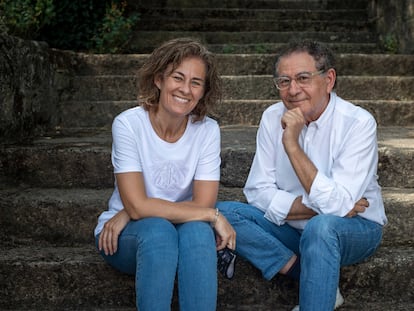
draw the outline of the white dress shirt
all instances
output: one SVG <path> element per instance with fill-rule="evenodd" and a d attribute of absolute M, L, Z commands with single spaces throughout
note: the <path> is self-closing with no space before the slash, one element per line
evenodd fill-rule
<path fill-rule="evenodd" d="M 358 215 L 383 225 L 387 223 L 377 173 L 378 155 L 376 121 L 369 112 L 342 99 L 332 91 L 329 104 L 319 119 L 304 127 L 299 138 L 299 144 L 318 170 L 308 195 L 296 175 L 285 151 L 282 141 L 283 129 L 281 125 L 281 119 L 287 109 L 281 101 L 271 106 L 263 113 L 257 135 L 256 152 L 244 190 L 248 202 L 263 211 L 267 219 L 278 225 L 284 224 L 295 197 L 302 196 L 302 203 L 309 208 L 320 214 L 330 214 L 343 217 L 353 208 L 355 203 L 363 197 L 367 198 L 369 205 L 365 212 Z M 307 221 L 303 220 L 286 221 L 294 227 L 302 229 Z"/>

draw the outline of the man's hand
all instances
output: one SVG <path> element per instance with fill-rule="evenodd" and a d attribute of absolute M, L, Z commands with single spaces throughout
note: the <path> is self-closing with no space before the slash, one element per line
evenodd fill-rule
<path fill-rule="evenodd" d="M 294 109 L 288 110 L 283 116 L 281 120 L 282 126 L 284 130 L 282 140 L 282 141 L 287 153 L 290 147 L 297 147 L 298 145 L 299 136 L 302 130 L 306 123 L 306 121 L 299 107 Z"/>
<path fill-rule="evenodd" d="M 367 199 L 365 198 L 361 198 L 360 200 L 355 203 L 354 208 L 345 216 L 348 217 L 353 217 L 358 215 L 358 213 L 362 213 L 365 212 L 366 208 L 370 207 L 369 206 L 369 203 Z"/>

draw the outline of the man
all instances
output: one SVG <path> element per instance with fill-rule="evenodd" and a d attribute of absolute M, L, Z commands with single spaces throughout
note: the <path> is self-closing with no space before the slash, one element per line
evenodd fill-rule
<path fill-rule="evenodd" d="M 375 119 L 367 111 L 348 102 L 337 96 L 333 90 L 336 83 L 336 72 L 333 53 L 321 43 L 306 40 L 292 43 L 280 53 L 275 65 L 275 83 L 282 101 L 271 106 L 264 112 L 258 129 L 256 152 L 244 190 L 248 204 L 237 202 L 220 202 L 216 205 L 233 226 L 237 233 L 236 252 L 258 268 L 266 279 L 270 280 L 278 273 L 285 274 L 300 280 L 299 305 L 293 310 L 332 310 L 344 301 L 338 290 L 340 267 L 357 263 L 372 255 L 379 246 L 382 236 L 382 228 L 387 222 L 377 177 L 378 158 Z"/>

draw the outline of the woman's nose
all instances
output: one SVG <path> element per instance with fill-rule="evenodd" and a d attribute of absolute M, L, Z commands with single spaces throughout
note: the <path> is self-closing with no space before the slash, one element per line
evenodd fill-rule
<path fill-rule="evenodd" d="M 191 83 L 192 82 L 188 81 L 189 82 L 185 81 L 181 84 L 180 89 L 183 93 L 189 93 L 191 88 Z"/>

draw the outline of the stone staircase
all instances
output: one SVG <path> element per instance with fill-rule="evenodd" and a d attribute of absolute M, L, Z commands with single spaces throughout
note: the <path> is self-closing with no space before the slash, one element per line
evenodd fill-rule
<path fill-rule="evenodd" d="M 367 18 L 366 1 L 304 0 L 221 0 L 205 1 L 153 0 L 149 6 L 147 1 L 133 1 L 142 15 L 136 35 L 129 43 L 129 55 L 96 55 L 50 50 L 50 58 L 57 68 L 55 83 L 61 97 L 50 132 L 27 143 L 0 144 L 0 310 L 134 310 L 134 278 L 119 273 L 104 263 L 94 248 L 93 230 L 98 216 L 106 207 L 113 185 L 112 167 L 110 161 L 111 144 L 110 127 L 113 117 L 121 111 L 136 105 L 136 70 L 155 46 L 171 37 L 190 35 L 204 41 L 217 54 L 225 89 L 225 100 L 214 114 L 220 123 L 222 131 L 222 174 L 219 200 L 244 200 L 242 190 L 255 149 L 255 134 L 262 110 L 279 99 L 271 81 L 271 73 L 275 52 L 291 37 L 310 37 L 329 43 L 338 53 L 338 94 L 371 111 L 379 123 L 379 173 L 389 223 L 385 228 L 383 243 L 378 253 L 366 262 L 342 269 L 340 286 L 346 302 L 340 310 L 414 310 L 414 91 L 414 55 L 383 55 Z M 219 279 L 218 311 L 289 310 L 298 302 L 297 284 L 281 276 L 269 282 L 264 280 L 256 269 L 239 259 L 235 278 L 231 281 Z M 174 297 L 173 310 L 179 310 Z"/>
<path fill-rule="evenodd" d="M 161 42 L 169 38 L 180 36 L 196 36 L 207 43 L 212 51 L 219 53 L 273 53 L 279 49 L 281 45 L 293 37 L 298 38 L 303 37 L 317 39 L 332 45 L 332 49 L 344 52 L 350 52 L 355 51 L 371 53 L 377 49 L 377 36 L 370 31 L 371 25 L 367 16 L 367 1 L 359 0 L 355 1 L 321 0 L 266 0 L 250 1 L 246 0 L 202 1 L 188 0 L 184 1 L 176 0 L 165 1 L 161 0 L 154 0 L 150 6 L 144 1 L 132 1 L 135 10 L 141 12 L 142 17 L 137 27 L 138 31 L 129 44 L 130 51 L 150 52 Z M 166 2 L 168 7 L 162 7 Z"/>

